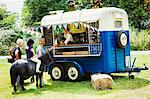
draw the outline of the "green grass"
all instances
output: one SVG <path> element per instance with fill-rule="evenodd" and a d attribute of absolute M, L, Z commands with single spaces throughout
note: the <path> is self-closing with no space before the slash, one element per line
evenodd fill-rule
<path fill-rule="evenodd" d="M 150 72 L 148 71 L 143 71 L 138 75 L 136 76 L 134 80 L 132 79 L 128 79 L 127 74 L 115 74 L 114 81 L 113 89 L 111 90 L 100 90 L 98 91 L 93 89 L 93 88 L 90 81 L 74 82 L 69 82 L 53 81 L 51 80 L 49 75 L 46 73 L 44 73 L 44 82 L 45 84 L 43 88 L 42 89 L 38 88 L 35 87 L 35 83 L 31 84 L 30 85 L 30 80 L 26 80 L 25 83 L 25 87 L 27 90 L 22 92 L 20 88 L 18 88 L 19 90 L 14 94 L 12 94 L 13 90 L 13 88 L 10 83 L 9 71 L 11 64 L 7 63 L 7 60 L 0 60 L 0 95 L 1 99 L 9 99 L 13 98 L 22 99 L 31 99 L 35 98 L 35 99 L 39 98 L 48 99 L 58 99 L 62 98 L 67 99 L 65 98 L 72 99 L 84 99 L 82 98 L 89 99 L 103 98 L 105 99 L 110 98 L 110 97 L 114 99 L 119 98 L 119 99 L 124 97 L 133 98 L 141 98 L 139 97 L 146 98 L 150 98 Z M 134 56 L 131 58 L 136 57 L 137 59 L 135 65 L 138 66 L 142 66 L 143 64 L 147 64 L 147 67 L 148 65 L 150 69 L 150 55 L 137 55 L 139 56 Z"/>

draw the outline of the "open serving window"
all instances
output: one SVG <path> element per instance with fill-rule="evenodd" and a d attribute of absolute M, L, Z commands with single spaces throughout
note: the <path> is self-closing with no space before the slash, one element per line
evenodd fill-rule
<path fill-rule="evenodd" d="M 49 33 L 49 35 L 44 37 L 50 42 L 50 46 L 53 45 L 57 45 L 53 51 L 54 57 L 76 57 L 93 56 L 100 56 L 102 48 L 100 40 L 100 32 L 98 31 L 99 25 L 99 21 L 96 21 L 92 22 L 79 22 L 64 24 L 50 26 L 48 30 L 48 28 L 46 29 L 44 34 Z M 68 43 L 67 45 L 63 43 L 66 39 L 63 31 L 67 29 L 68 31 L 71 35 L 74 41 L 74 42 L 70 44 Z M 48 36 L 48 40 L 47 38 Z M 51 34 L 53 35 L 50 35 Z"/>

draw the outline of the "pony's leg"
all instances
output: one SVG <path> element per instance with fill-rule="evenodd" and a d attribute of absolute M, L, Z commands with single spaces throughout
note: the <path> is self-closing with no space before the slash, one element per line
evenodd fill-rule
<path fill-rule="evenodd" d="M 23 85 L 24 84 L 24 80 L 20 77 L 20 84 L 23 91 L 26 90 Z"/>
<path fill-rule="evenodd" d="M 16 82 L 18 87 L 20 84 L 20 76 L 18 74 Z"/>
<path fill-rule="evenodd" d="M 17 90 L 16 86 L 17 74 L 15 73 L 11 73 L 10 77 L 11 75 L 11 83 L 14 88 L 14 92 L 18 91 Z M 11 72 L 12 72 L 12 71 L 11 70 Z"/>
<path fill-rule="evenodd" d="M 40 83 L 39 87 L 40 86 L 41 89 L 43 87 L 42 83 L 42 79 L 43 73 L 42 71 L 39 75 Z"/>
<path fill-rule="evenodd" d="M 39 73 L 36 73 L 36 87 L 38 87 L 38 81 Z"/>
<path fill-rule="evenodd" d="M 12 86 L 14 87 L 14 92 L 18 91 L 17 90 L 16 85 Z"/>

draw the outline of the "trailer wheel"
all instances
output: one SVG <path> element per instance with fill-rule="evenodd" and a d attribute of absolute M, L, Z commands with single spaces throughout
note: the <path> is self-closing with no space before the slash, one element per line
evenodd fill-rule
<path fill-rule="evenodd" d="M 72 82 L 76 81 L 80 81 L 81 79 L 81 74 L 79 68 L 74 66 L 68 66 L 67 69 L 67 79 L 70 81 L 74 81 Z"/>
<path fill-rule="evenodd" d="M 58 64 L 53 64 L 50 70 L 50 74 L 51 78 L 53 81 L 64 80 L 64 67 L 62 65 Z"/>
<path fill-rule="evenodd" d="M 117 40 L 116 44 L 117 42 L 117 47 L 121 48 L 125 48 L 127 44 L 127 34 L 123 31 L 119 31 L 121 32 L 118 32 L 116 37 L 117 37 L 116 41 Z"/>

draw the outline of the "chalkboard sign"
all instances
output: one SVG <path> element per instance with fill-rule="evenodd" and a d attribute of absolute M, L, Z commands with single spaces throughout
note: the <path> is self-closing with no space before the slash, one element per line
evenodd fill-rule
<path fill-rule="evenodd" d="M 50 28 L 44 27 L 43 28 L 43 34 L 44 32 L 43 36 L 45 39 L 45 46 L 52 46 L 53 44 L 53 40 L 52 29 L 52 25 Z"/>

